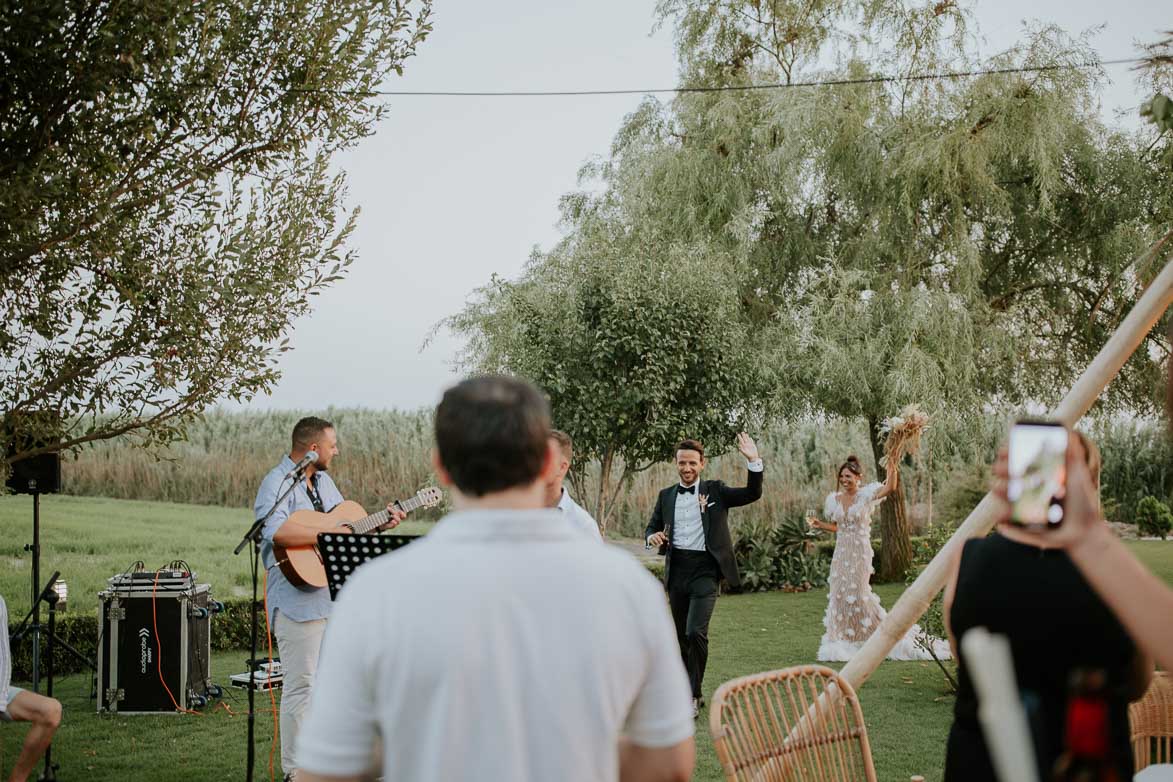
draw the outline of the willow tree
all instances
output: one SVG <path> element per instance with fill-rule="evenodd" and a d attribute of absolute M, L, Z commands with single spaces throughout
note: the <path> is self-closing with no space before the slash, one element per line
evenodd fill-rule
<path fill-rule="evenodd" d="M 1167 31 L 1167 38 L 1145 47 L 1146 56 L 1142 68 L 1143 85 L 1156 94 L 1141 107 L 1141 114 L 1155 126 L 1160 136 L 1153 146 L 1163 142 L 1163 155 L 1166 163 L 1173 166 L 1173 143 L 1169 142 L 1173 134 L 1173 100 L 1170 96 L 1173 92 L 1173 31 Z"/>
<path fill-rule="evenodd" d="M 0 262 L 0 468 L 26 457 L 128 433 L 159 443 L 178 437 L 191 419 L 217 399 L 245 400 L 271 387 L 278 376 L 274 364 L 296 318 L 307 311 L 312 297 L 341 276 L 354 257 L 346 244 L 356 216 L 344 203 L 344 179 L 329 168 L 333 154 L 372 132 L 384 109 L 369 93 L 401 68 L 430 30 L 430 2 L 264 0 L 242 3 L 233 0 L 94 3 L 71 0 L 48 4 L 4 4 L 0 14 Z"/>
<path fill-rule="evenodd" d="M 1105 127 L 1095 108 L 1100 72 L 1083 66 L 1095 57 L 1085 43 L 1051 28 L 1037 28 L 1018 47 L 982 62 L 965 49 L 970 35 L 966 13 L 949 0 L 924 5 L 840 0 L 672 0 L 661 5 L 662 18 L 676 25 L 683 86 L 694 89 L 665 104 L 649 99 L 625 122 L 609 159 L 589 169 L 626 223 L 662 240 L 703 242 L 712 263 L 727 263 L 739 283 L 741 317 L 771 334 L 762 358 L 774 369 L 781 406 L 866 420 L 879 478 L 884 475 L 877 422 L 909 403 L 918 403 L 934 418 L 937 436 L 959 436 L 988 406 L 1051 402 L 1095 351 L 1153 273 L 1149 263 L 1128 264 L 1167 229 L 1172 214 L 1168 176 L 1140 139 Z M 903 494 L 898 492 L 882 511 L 881 577 L 895 578 L 911 561 Z M 1148 409 L 1157 365 L 1141 350 L 1105 404 Z M 1042 69 L 955 79 L 907 80 L 910 74 L 981 67 Z M 850 83 L 756 89 L 819 80 Z"/>

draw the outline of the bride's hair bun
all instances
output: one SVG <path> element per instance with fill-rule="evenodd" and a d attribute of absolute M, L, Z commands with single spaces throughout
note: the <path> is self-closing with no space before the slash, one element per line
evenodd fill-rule
<path fill-rule="evenodd" d="M 845 468 L 855 475 L 862 477 L 863 473 L 862 466 L 859 459 L 855 454 L 851 454 L 847 458 L 843 465 L 841 465 L 836 475 L 840 475 Z"/>

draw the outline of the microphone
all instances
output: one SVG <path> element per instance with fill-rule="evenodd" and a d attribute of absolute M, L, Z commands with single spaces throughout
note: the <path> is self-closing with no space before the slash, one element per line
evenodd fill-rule
<path fill-rule="evenodd" d="M 317 452 L 311 450 L 307 452 L 296 464 L 294 468 L 285 476 L 285 479 L 301 475 L 309 465 L 315 464 L 318 460 L 319 456 Z"/>

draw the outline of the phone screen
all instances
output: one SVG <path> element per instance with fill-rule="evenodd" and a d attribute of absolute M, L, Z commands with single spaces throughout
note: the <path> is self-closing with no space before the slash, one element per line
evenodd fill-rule
<path fill-rule="evenodd" d="M 1051 527 L 1061 524 L 1064 516 L 1063 500 L 1066 482 L 1066 458 L 1068 431 L 1062 424 L 1041 422 L 1018 422 L 1011 429 L 1008 458 L 1009 477 L 1007 492 L 1012 506 L 1011 521 L 1024 525 Z"/>

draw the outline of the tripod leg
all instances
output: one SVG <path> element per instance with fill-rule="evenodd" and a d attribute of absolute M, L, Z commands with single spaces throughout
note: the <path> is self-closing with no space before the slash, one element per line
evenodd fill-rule
<path fill-rule="evenodd" d="M 46 650 L 46 696 L 57 709 L 58 713 L 58 724 L 60 719 L 60 704 L 52 698 L 53 692 L 55 637 L 56 598 L 54 594 L 49 600 L 47 641 Z M 43 782 L 55 782 L 56 778 L 55 773 L 56 767 L 52 760 L 52 734 L 49 735 L 49 742 L 44 751 L 44 769 L 38 781 Z M 56 725 L 52 729 L 56 731 Z"/>

